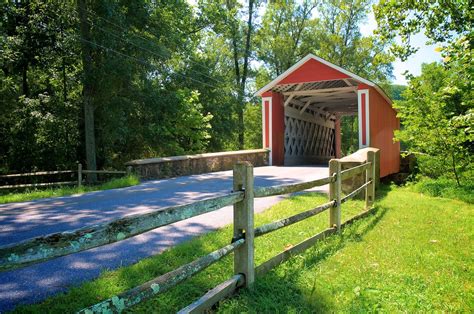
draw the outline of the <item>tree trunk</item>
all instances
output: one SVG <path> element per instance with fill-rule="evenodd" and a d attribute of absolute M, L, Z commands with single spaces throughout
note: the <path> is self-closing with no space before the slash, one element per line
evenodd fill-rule
<path fill-rule="evenodd" d="M 90 29 L 87 21 L 85 0 L 77 0 L 77 7 L 80 23 L 80 32 L 81 36 L 84 40 L 81 43 L 83 70 L 84 77 L 83 84 L 83 98 L 85 142 L 87 170 L 96 170 L 96 154 L 95 139 L 94 116 L 94 107 L 93 100 L 94 90 L 92 74 L 92 53 L 89 42 L 91 42 Z M 91 174 L 87 176 L 88 183 L 96 182 L 97 178 L 95 174 Z"/>
<path fill-rule="evenodd" d="M 29 89 L 27 76 L 28 72 L 28 63 L 26 62 L 23 67 L 22 72 L 22 93 L 27 97 L 29 97 Z"/>
<path fill-rule="evenodd" d="M 244 61 L 241 82 L 239 100 L 238 117 L 239 121 L 239 131 L 238 135 L 239 143 L 239 149 L 244 149 L 244 134 L 245 130 L 244 119 L 245 93 L 246 84 L 248 73 L 248 68 L 250 55 L 251 41 L 251 35 L 253 27 L 252 23 L 253 17 L 253 12 L 254 0 L 249 0 L 249 5 L 246 40 L 245 46 Z"/>
<path fill-rule="evenodd" d="M 461 187 L 461 185 L 458 174 L 456 169 L 456 165 L 454 152 L 451 153 L 452 160 L 452 164 L 453 172 L 455 176 L 455 177 L 458 187 Z"/>
<path fill-rule="evenodd" d="M 65 48 L 62 49 L 61 53 L 62 71 L 63 91 L 63 98 L 64 104 L 67 100 L 67 84 L 66 65 L 66 58 L 65 53 L 66 55 Z M 61 39 L 63 46 L 64 47 L 65 46 L 65 41 L 64 36 L 63 25 L 61 21 L 60 29 Z"/>

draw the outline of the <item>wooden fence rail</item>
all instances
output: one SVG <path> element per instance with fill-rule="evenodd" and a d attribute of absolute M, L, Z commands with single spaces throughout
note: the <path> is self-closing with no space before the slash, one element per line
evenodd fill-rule
<path fill-rule="evenodd" d="M 246 162 L 235 164 L 233 191 L 225 195 L 184 205 L 168 207 L 151 213 L 129 216 L 106 223 L 83 228 L 67 232 L 53 234 L 24 241 L 16 244 L 0 247 L 0 271 L 6 271 L 115 242 L 134 236 L 153 229 L 232 205 L 234 206 L 234 227 L 233 238 L 230 244 L 139 286 L 84 309 L 78 313 L 102 313 L 121 312 L 141 302 L 165 291 L 194 275 L 233 252 L 234 256 L 234 276 L 208 292 L 202 297 L 181 310 L 180 313 L 199 313 L 205 311 L 224 298 L 231 295 L 240 288 L 250 286 L 256 278 L 263 275 L 295 254 L 302 252 L 329 235 L 336 233 L 342 228 L 356 220 L 365 216 L 371 212 L 375 194 L 375 152 L 368 152 L 367 160 L 364 164 L 342 171 L 340 160 L 330 160 L 328 177 L 308 182 L 267 187 L 254 187 L 253 166 Z M 292 216 L 257 227 L 254 226 L 254 198 L 293 193 L 326 184 L 330 184 L 329 202 Z M 254 266 L 254 238 L 270 233 L 321 213 L 330 209 L 329 227 L 280 253 L 258 266 Z M 341 204 L 365 190 L 365 211 L 341 223 Z M 341 195 L 341 183 L 343 178 L 348 178 L 365 172 L 364 183 L 346 196 Z"/>
<path fill-rule="evenodd" d="M 49 176 L 54 175 L 73 174 L 77 174 L 77 181 L 68 181 L 46 182 L 35 183 L 15 184 L 4 185 L 0 186 L 0 189 L 14 189 L 32 187 L 62 186 L 63 185 L 77 185 L 78 187 L 82 186 L 83 182 L 83 174 L 113 174 L 130 175 L 132 170 L 130 166 L 125 171 L 103 170 L 83 170 L 82 166 L 79 162 L 77 170 L 44 171 L 39 172 L 21 173 L 14 174 L 0 175 L 0 179 L 22 178 L 26 177 Z"/>
<path fill-rule="evenodd" d="M 71 174 L 75 172 L 76 171 L 70 170 L 66 170 L 62 171 L 48 171 L 36 172 L 24 173 L 14 174 L 0 175 L 0 178 L 6 178 L 21 177 L 38 176 L 47 175 L 62 174 L 66 174 L 70 173 Z"/>
<path fill-rule="evenodd" d="M 81 228 L 76 230 L 36 237 L 11 245 L 0 247 L 0 271 L 22 268 L 27 265 L 44 261 L 57 257 L 63 256 L 120 241 L 153 229 L 209 212 L 241 201 L 244 197 L 244 192 L 234 192 L 226 195 L 204 200 L 189 204 L 169 207 L 144 214 L 132 215 L 105 223 Z"/>

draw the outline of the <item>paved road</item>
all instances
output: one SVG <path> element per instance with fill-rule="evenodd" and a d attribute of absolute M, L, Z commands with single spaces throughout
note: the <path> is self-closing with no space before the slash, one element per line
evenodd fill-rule
<path fill-rule="evenodd" d="M 103 222 L 133 214 L 150 212 L 167 206 L 189 203 L 194 201 L 224 194 L 232 190 L 232 171 L 219 172 L 161 180 L 148 181 L 136 186 L 112 190 L 95 192 L 74 196 L 53 198 L 21 203 L 0 204 L 0 246 L 37 236 L 79 228 L 84 226 Z M 95 278 L 105 269 L 111 269 L 134 263 L 143 258 L 157 254 L 168 248 L 193 237 L 216 229 L 232 222 L 232 209 L 231 206 L 160 228 L 123 241 L 83 252 L 63 257 L 10 272 L 0 273 L 0 312 L 8 310 L 19 304 L 34 303 L 84 281 Z M 255 167 L 255 186 L 267 186 L 313 180 L 327 175 L 328 171 L 327 167 Z M 281 200 L 282 196 L 255 199 L 255 211 L 260 212 Z M 322 191 L 328 190 L 326 186 L 318 189 Z"/>

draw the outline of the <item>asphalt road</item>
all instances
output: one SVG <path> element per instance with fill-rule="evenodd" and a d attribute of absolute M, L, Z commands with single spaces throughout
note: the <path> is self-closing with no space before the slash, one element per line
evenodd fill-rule
<path fill-rule="evenodd" d="M 0 204 L 0 246 L 18 242 L 32 237 L 70 230 L 93 224 L 104 222 L 132 214 L 145 213 L 169 206 L 188 203 L 224 194 L 232 190 L 232 170 L 163 180 L 147 181 L 132 187 L 88 193 L 81 195 L 54 198 L 18 203 Z M 224 226 L 232 222 L 232 207 L 229 206 L 216 211 L 198 216 L 151 231 L 120 242 L 59 258 L 13 271 L 0 273 L 0 312 L 8 311 L 17 305 L 39 302 L 47 297 L 67 289 L 84 281 L 94 279 L 105 269 L 113 269 L 134 263 L 143 258 L 157 254 L 170 247 L 196 236 Z M 328 167 L 265 167 L 255 168 L 255 186 L 266 186 L 307 181 L 327 176 Z M 283 196 L 255 199 L 255 211 L 260 212 L 280 201 Z M 314 190 L 327 191 L 327 185 Z"/>

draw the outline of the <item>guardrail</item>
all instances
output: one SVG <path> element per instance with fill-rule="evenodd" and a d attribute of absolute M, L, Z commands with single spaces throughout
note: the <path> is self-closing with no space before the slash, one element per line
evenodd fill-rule
<path fill-rule="evenodd" d="M 208 292 L 202 297 L 180 311 L 180 313 L 189 313 L 202 312 L 240 288 L 252 285 L 256 277 L 261 276 L 293 255 L 301 252 L 312 246 L 318 241 L 329 235 L 337 232 L 347 224 L 370 213 L 375 195 L 375 152 L 368 152 L 367 163 L 341 172 L 341 161 L 331 160 L 329 166 L 330 173 L 328 177 L 308 182 L 267 187 L 254 187 L 253 166 L 247 162 L 235 164 L 233 172 L 233 191 L 225 195 L 179 206 L 173 206 L 144 214 L 128 216 L 110 222 L 55 234 L 33 238 L 16 244 L 0 247 L 0 271 L 8 271 L 61 256 L 67 255 L 126 239 L 153 229 L 232 205 L 234 209 L 233 238 L 230 244 L 123 293 L 81 310 L 77 313 L 102 313 L 121 312 L 143 301 L 168 290 L 184 280 L 199 272 L 233 252 L 234 256 L 234 276 Z M 329 184 L 329 202 L 295 215 L 254 228 L 254 198 L 287 194 L 308 189 Z M 321 213 L 330 209 L 329 228 L 291 247 L 258 266 L 254 266 L 254 239 Z M 365 210 L 341 224 L 341 204 L 347 201 L 365 189 Z M 344 177 L 365 173 L 365 183 L 347 195 L 342 196 L 341 182 Z"/>
<path fill-rule="evenodd" d="M 25 173 L 10 174 L 4 175 L 0 175 L 0 179 L 6 179 L 28 177 L 59 175 L 69 174 L 73 175 L 77 174 L 77 180 L 71 181 L 40 182 L 39 183 L 13 184 L 1 185 L 0 189 L 12 189 L 32 187 L 46 187 L 50 186 L 73 185 L 77 185 L 79 188 L 83 183 L 83 174 L 119 174 L 123 175 L 130 174 L 133 169 L 128 166 L 126 171 L 99 170 L 82 170 L 82 164 L 79 163 L 77 170 L 46 171 Z"/>

